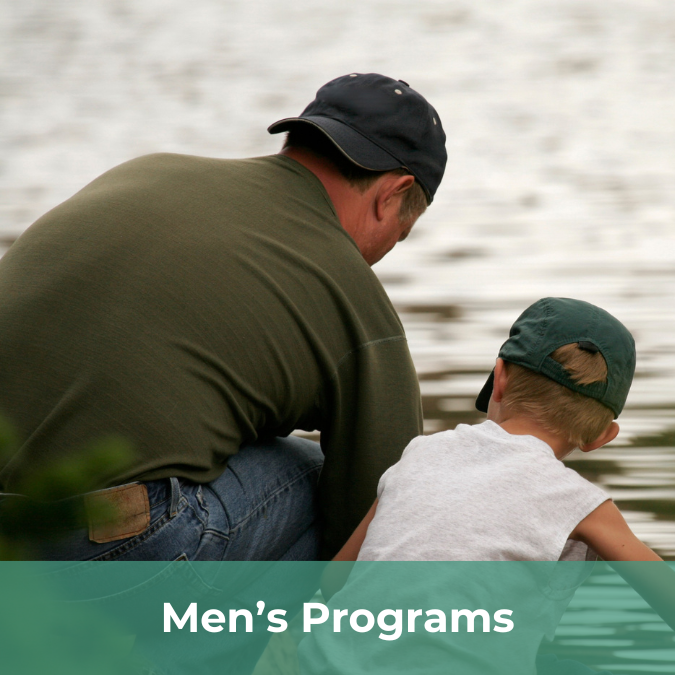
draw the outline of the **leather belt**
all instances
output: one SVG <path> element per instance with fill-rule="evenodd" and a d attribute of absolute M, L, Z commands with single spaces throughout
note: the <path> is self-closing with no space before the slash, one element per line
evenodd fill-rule
<path fill-rule="evenodd" d="M 61 501 L 81 500 L 90 541 L 97 543 L 107 543 L 141 534 L 150 525 L 150 509 L 147 486 L 142 482 L 131 483 L 95 491 L 72 497 Z M 170 478 L 172 498 L 171 503 L 172 516 L 177 508 L 178 482 L 177 478 Z M 24 499 L 31 499 L 27 496 L 14 493 L 0 493 L 0 497 L 20 497 Z"/>

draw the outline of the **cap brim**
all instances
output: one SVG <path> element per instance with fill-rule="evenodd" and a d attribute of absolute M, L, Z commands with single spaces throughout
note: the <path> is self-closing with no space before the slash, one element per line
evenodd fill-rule
<path fill-rule="evenodd" d="M 357 131 L 342 122 L 324 116 L 309 116 L 283 119 L 271 125 L 268 129 L 269 134 L 274 134 L 287 131 L 294 125 L 300 123 L 310 124 L 324 132 L 345 156 L 354 163 L 365 169 L 375 171 L 390 171 L 404 166 L 401 162 Z"/>
<path fill-rule="evenodd" d="M 492 394 L 494 381 L 494 368 L 475 401 L 475 406 L 477 410 L 484 413 L 488 413 L 488 406 Z"/>

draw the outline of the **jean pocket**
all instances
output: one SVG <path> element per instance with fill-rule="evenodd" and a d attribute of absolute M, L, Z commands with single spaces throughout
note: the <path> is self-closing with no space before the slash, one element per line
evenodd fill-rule
<path fill-rule="evenodd" d="M 166 510 L 157 518 L 151 522 L 148 528 L 138 535 L 115 543 L 116 545 L 88 559 L 92 561 L 168 561 L 175 560 L 184 552 L 190 559 L 198 549 L 203 530 L 203 523 L 196 515 L 191 505 L 185 497 L 181 497 L 177 513 L 173 516 Z"/>

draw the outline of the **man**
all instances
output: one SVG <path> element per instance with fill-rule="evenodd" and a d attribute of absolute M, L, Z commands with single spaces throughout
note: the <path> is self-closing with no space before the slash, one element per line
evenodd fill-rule
<path fill-rule="evenodd" d="M 0 409 L 17 427 L 23 443 L 0 466 L 0 491 L 19 494 L 31 473 L 108 434 L 122 435 L 134 443 L 135 459 L 128 467 L 104 472 L 87 495 L 71 497 L 83 511 L 83 527 L 40 549 L 39 557 L 55 559 L 145 560 L 302 559 L 333 556 L 373 502 L 378 479 L 422 427 L 419 389 L 400 321 L 370 267 L 407 235 L 440 184 L 446 162 L 445 137 L 436 110 L 404 82 L 379 75 L 354 73 L 329 82 L 300 116 L 275 123 L 269 133 L 290 132 L 280 155 L 246 160 L 224 160 L 164 154 L 142 157 L 112 169 L 33 224 L 0 262 Z M 321 430 L 321 446 L 287 435 L 297 429 Z M 95 505 L 114 506 L 115 519 L 97 517 Z"/>

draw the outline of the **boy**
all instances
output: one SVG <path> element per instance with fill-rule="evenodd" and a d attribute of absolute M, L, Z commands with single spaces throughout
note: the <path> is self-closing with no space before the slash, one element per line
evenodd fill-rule
<path fill-rule="evenodd" d="M 636 369 L 634 340 L 625 327 L 607 312 L 586 302 L 563 298 L 545 298 L 533 304 L 517 319 L 500 351 L 496 366 L 475 402 L 478 409 L 488 414 L 487 422 L 412 440 L 400 460 L 381 477 L 375 504 L 334 560 L 454 560 L 583 560 L 590 556 L 589 547 L 606 560 L 662 560 L 634 535 L 607 494 L 559 462 L 576 447 L 587 453 L 615 439 L 620 427 L 612 420 L 621 413 Z"/>
<path fill-rule="evenodd" d="M 382 475 L 375 504 L 334 560 L 339 561 L 584 561 L 593 559 L 659 561 L 659 557 L 635 537 L 607 494 L 559 462 L 577 446 L 586 453 L 614 440 L 620 428 L 613 420 L 622 411 L 635 370 L 634 338 L 620 322 L 600 308 L 578 300 L 548 297 L 533 304 L 517 319 L 499 353 L 496 365 L 476 401 L 476 407 L 489 415 L 486 422 L 412 440 L 399 462 Z M 454 602 L 453 607 L 487 607 L 498 601 L 502 607 L 518 606 L 517 635 L 494 635 L 482 641 L 475 633 L 447 632 L 431 638 L 413 627 L 405 639 L 384 643 L 377 638 L 365 643 L 355 630 L 336 636 L 327 629 L 316 631 L 299 646 L 302 672 L 313 674 L 409 673 L 516 674 L 534 673 L 536 654 L 543 635 L 552 638 L 567 603 L 590 570 L 589 565 L 513 565 L 487 567 L 479 564 L 417 568 L 365 564 L 358 566 L 329 564 L 321 588 L 330 608 L 346 613 L 345 607 L 394 607 L 424 608 Z M 673 572 L 664 564 L 648 570 L 627 565 L 617 571 L 675 628 Z M 539 673 L 589 673 L 582 665 L 549 657 L 539 663 Z"/>

